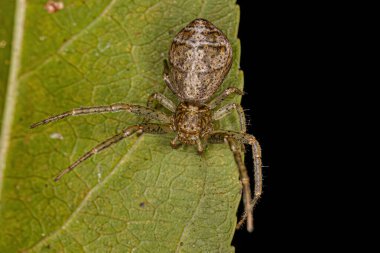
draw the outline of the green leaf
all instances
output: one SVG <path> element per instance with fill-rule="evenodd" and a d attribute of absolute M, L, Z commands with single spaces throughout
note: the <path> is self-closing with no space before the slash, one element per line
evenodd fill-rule
<path fill-rule="evenodd" d="M 194 146 L 185 146 L 173 151 L 169 144 L 174 135 L 159 136 L 146 134 L 129 138 L 87 160 L 57 183 L 52 180 L 56 174 L 98 143 L 128 126 L 141 122 L 141 118 L 125 113 L 106 114 L 75 117 L 35 129 L 29 129 L 30 124 L 51 115 L 77 107 L 125 102 L 145 105 L 149 94 L 159 91 L 174 99 L 162 80 L 163 65 L 172 39 L 179 30 L 196 17 L 207 18 L 226 33 L 234 47 L 234 65 L 220 90 L 229 86 L 243 87 L 242 73 L 238 70 L 240 51 L 237 35 L 239 10 L 234 0 L 162 0 L 110 0 L 64 1 L 65 9 L 49 14 L 44 8 L 47 0 L 30 1 L 17 0 L 14 14 L 10 1 L 1 1 L 0 8 L 7 7 L 6 17 L 14 16 L 15 21 L 9 75 L 0 79 L 0 101 L 6 101 L 2 122 L 0 162 L 0 228 L 0 252 L 234 252 L 231 242 L 234 233 L 241 188 L 233 156 L 226 145 L 209 145 L 204 155 L 199 157 Z M 237 129 L 236 114 L 223 120 L 217 127 L 228 129 Z M 1 74 L 9 72 L 0 65 Z M 6 59 L 0 54 L 0 61 Z"/>
<path fill-rule="evenodd" d="M 10 62 L 11 49 L 11 45 L 13 25 L 13 15 L 6 15 L 10 13 L 14 13 L 15 3 L 12 1 L 8 2 L 4 1 L 0 1 L 0 22 L 1 26 L 0 31 L 0 130 L 1 132 L 2 118 L 4 107 L 6 90 L 8 79 L 9 66 Z"/>

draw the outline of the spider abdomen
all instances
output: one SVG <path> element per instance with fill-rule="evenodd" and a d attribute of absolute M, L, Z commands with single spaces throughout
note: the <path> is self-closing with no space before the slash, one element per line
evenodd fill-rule
<path fill-rule="evenodd" d="M 209 21 L 202 19 L 196 19 L 180 31 L 174 39 L 169 52 L 169 57 L 170 67 L 169 77 L 171 81 L 173 91 L 182 101 L 191 102 L 198 104 L 202 104 L 209 100 L 222 83 L 231 66 L 232 60 L 232 49 L 229 41 L 223 33 Z"/>

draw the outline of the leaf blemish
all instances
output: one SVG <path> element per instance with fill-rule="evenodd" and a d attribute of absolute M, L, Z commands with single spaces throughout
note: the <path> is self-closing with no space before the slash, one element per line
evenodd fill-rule
<path fill-rule="evenodd" d="M 98 167 L 97 165 L 98 171 L 97 175 L 98 181 L 99 184 L 101 182 L 102 174 L 102 170 L 100 164 Z"/>
<path fill-rule="evenodd" d="M 7 43 L 5 40 L 1 40 L 0 43 L 0 47 L 1 49 L 6 47 Z"/>
<path fill-rule="evenodd" d="M 64 7 L 64 3 L 62 2 L 56 2 L 52 0 L 49 0 L 45 5 L 44 7 L 47 12 L 51 14 L 52 13 L 54 13 L 59 11 L 63 9 Z"/>
<path fill-rule="evenodd" d="M 61 133 L 55 132 L 56 133 L 52 133 L 49 137 L 52 139 L 56 139 L 63 140 L 64 138 Z"/>

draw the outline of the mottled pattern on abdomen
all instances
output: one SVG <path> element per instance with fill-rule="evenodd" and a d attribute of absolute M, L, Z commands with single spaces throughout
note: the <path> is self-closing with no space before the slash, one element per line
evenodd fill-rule
<path fill-rule="evenodd" d="M 208 21 L 201 19 L 196 19 L 178 33 L 173 42 L 169 53 L 170 67 L 170 77 L 174 90 L 178 97 L 184 101 L 190 101 L 199 103 L 203 103 L 211 97 L 222 83 L 231 66 L 232 60 L 232 48 L 226 36 L 217 28 Z"/>

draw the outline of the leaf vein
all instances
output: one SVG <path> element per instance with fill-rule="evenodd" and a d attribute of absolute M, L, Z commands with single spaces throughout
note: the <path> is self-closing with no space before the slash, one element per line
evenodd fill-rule
<path fill-rule="evenodd" d="M 207 184 L 208 172 L 208 171 L 205 165 L 205 161 L 202 156 L 201 159 L 203 166 L 199 169 L 203 169 L 205 172 L 205 174 L 203 184 L 203 190 L 193 214 L 189 221 L 188 221 L 186 226 L 185 226 L 178 242 L 177 245 L 176 253 L 180 251 L 181 247 L 181 241 L 182 243 L 184 238 L 187 234 L 187 231 L 190 225 L 192 225 L 194 219 L 200 208 L 199 208 L 201 204 L 204 200 L 206 184 Z"/>
<path fill-rule="evenodd" d="M 118 170 L 120 164 L 131 155 L 137 147 L 140 142 L 141 142 L 143 138 L 143 134 L 133 143 L 131 147 L 121 160 L 119 162 L 105 178 L 104 180 L 99 183 L 93 188 L 89 191 L 82 201 L 78 206 L 68 218 L 66 222 L 58 229 L 52 232 L 47 236 L 40 240 L 30 247 L 24 250 L 24 252 L 26 252 L 32 250 L 47 241 L 51 238 L 57 235 L 61 230 L 65 230 L 84 207 L 94 193 L 111 178 Z"/>
<path fill-rule="evenodd" d="M 101 18 L 107 14 L 112 7 L 117 1 L 118 0 L 111 0 L 110 2 L 104 9 L 97 17 L 79 32 L 75 34 L 61 45 L 61 46 L 55 53 L 48 57 L 41 63 L 36 67 L 32 69 L 31 69 L 19 76 L 19 80 L 22 80 L 26 78 L 41 68 L 52 60 L 54 56 L 55 56 L 63 51 L 67 47 L 76 39 L 80 36 L 82 35 L 82 33 L 86 31 L 96 24 L 99 20 Z M 20 0 L 23 1 L 25 0 Z"/>

